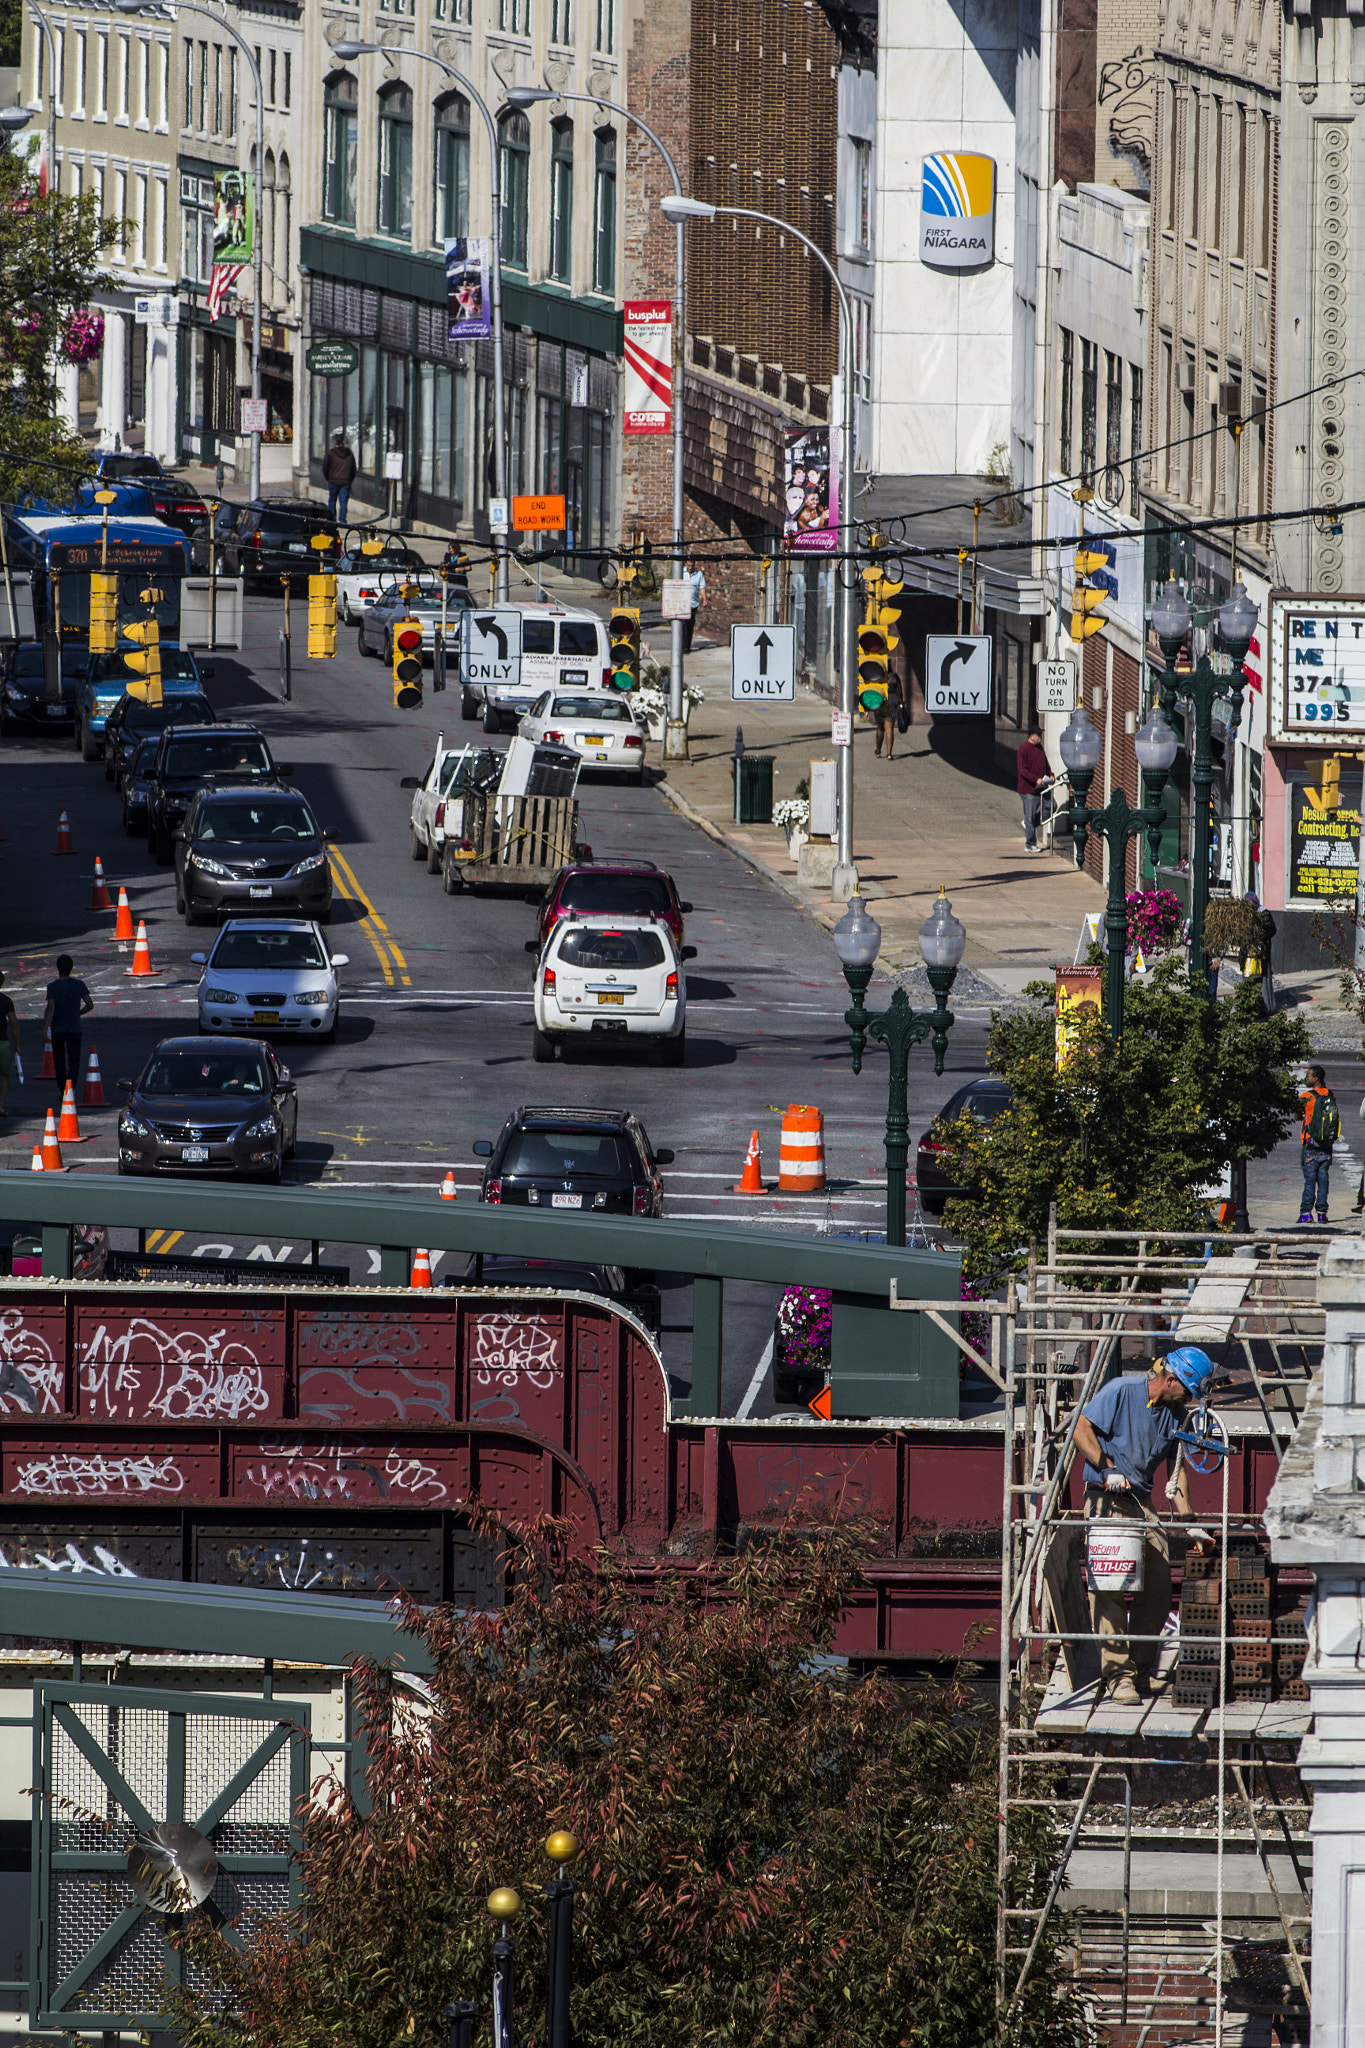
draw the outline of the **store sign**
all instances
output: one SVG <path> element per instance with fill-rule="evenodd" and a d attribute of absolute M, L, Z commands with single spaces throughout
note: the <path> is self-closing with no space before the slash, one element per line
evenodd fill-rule
<path fill-rule="evenodd" d="M 1323 807 L 1320 801 L 1321 791 L 1308 784 L 1296 782 L 1289 787 L 1289 894 L 1291 899 L 1326 900 L 1354 896 L 1356 892 L 1360 841 L 1360 809 L 1343 804 L 1336 807 Z"/>
<path fill-rule="evenodd" d="M 1270 624 L 1270 739 L 1339 749 L 1347 737 L 1365 734 L 1365 600 L 1313 594 L 1273 597 Z"/>
<path fill-rule="evenodd" d="M 672 425 L 673 346 L 673 309 L 670 301 L 626 301 L 624 309 L 624 357 L 625 363 L 623 432 L 630 434 L 670 432 Z"/>
<path fill-rule="evenodd" d="M 134 301 L 135 326 L 178 324 L 180 301 L 170 293 L 136 297 Z"/>
<path fill-rule="evenodd" d="M 922 263 L 943 270 L 974 269 L 994 261 L 995 162 L 987 156 L 959 151 L 943 151 L 923 158 L 922 170 L 919 255 Z"/>
<path fill-rule="evenodd" d="M 306 368 L 312 375 L 327 378 L 348 376 L 356 373 L 359 366 L 359 348 L 354 344 L 343 341 L 325 341 L 314 343 L 308 350 L 305 359 Z"/>

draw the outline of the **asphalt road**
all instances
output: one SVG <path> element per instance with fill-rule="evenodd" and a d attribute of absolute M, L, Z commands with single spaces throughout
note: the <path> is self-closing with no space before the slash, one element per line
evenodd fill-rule
<path fill-rule="evenodd" d="M 427 694 L 420 712 L 396 711 L 387 667 L 357 654 L 354 631 L 341 630 L 335 660 L 294 663 L 292 702 L 280 702 L 277 663 L 280 601 L 251 596 L 242 656 L 216 655 L 208 692 L 219 712 L 256 722 L 336 839 L 333 948 L 347 953 L 338 1044 L 291 1043 L 286 1054 L 300 1092 L 300 1144 L 287 1178 L 326 1187 L 436 1189 L 448 1166 L 469 1190 L 479 1177 L 471 1146 L 521 1103 L 629 1105 L 677 1159 L 664 1173 L 669 1217 L 774 1224 L 800 1232 L 878 1230 L 884 1218 L 885 1053 L 869 1047 L 861 1077 L 853 1076 L 842 1014 L 849 998 L 828 937 L 793 901 L 682 819 L 656 790 L 585 778 L 580 787 L 581 833 L 599 856 L 644 855 L 673 872 L 681 897 L 691 900 L 687 1066 L 664 1070 L 644 1051 L 589 1048 L 549 1069 L 531 1064 L 530 939 L 536 911 L 524 898 L 493 893 L 451 898 L 412 856 L 404 776 L 424 772 L 438 733 L 476 735 L 460 718 L 458 693 Z M 97 1004 L 84 1041 L 96 1043 L 110 1108 L 84 1117 L 87 1142 L 66 1156 L 76 1172 L 112 1172 L 117 1077 L 135 1074 L 160 1037 L 195 1028 L 193 953 L 212 941 L 176 916 L 172 875 L 122 832 L 120 803 L 100 768 L 83 764 L 66 732 L 0 743 L 1 961 L 25 1031 L 26 1086 L 14 1088 L 0 1132 L 0 1165 L 25 1168 L 55 1089 L 39 1081 L 43 992 L 59 951 L 70 951 Z M 831 1191 L 822 1197 L 734 1196 L 751 1130 L 759 1129 L 765 1178 L 775 1183 L 781 1112 L 792 1100 L 822 1107 Z M 759 1415 L 770 1411 L 769 1381 L 759 1372 L 771 1335 L 776 1291 L 739 1285 L 727 1291 L 725 1407 Z M 983 1062 L 987 1013 L 961 1009 L 941 1080 L 925 1048 L 912 1061 L 912 1136 Z M 155 981 L 130 980 L 130 952 L 111 943 L 113 914 L 89 910 L 95 853 L 114 892 L 126 883 L 135 919 L 146 919 Z M 76 857 L 52 854 L 61 809 L 70 814 Z M 357 1280 L 368 1270 L 363 1250 L 324 1246 L 323 1258 L 350 1260 Z M 174 1237 L 174 1184 L 168 1186 L 166 1242 L 191 1253 L 197 1245 Z M 665 1352 L 685 1381 L 686 1338 L 671 1338 Z M 686 1296 L 665 1295 L 665 1321 L 687 1321 Z M 287 1255 L 277 1241 L 235 1250 L 238 1255 Z"/>

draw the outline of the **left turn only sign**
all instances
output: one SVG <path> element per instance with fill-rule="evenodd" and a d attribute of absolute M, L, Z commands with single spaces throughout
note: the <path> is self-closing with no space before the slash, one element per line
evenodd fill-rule
<path fill-rule="evenodd" d="M 733 701 L 794 701 L 795 649 L 795 625 L 731 626 L 732 671 L 731 694 Z"/>

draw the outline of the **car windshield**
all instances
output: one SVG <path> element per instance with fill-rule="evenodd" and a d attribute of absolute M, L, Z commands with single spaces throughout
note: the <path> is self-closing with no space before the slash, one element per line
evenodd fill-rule
<path fill-rule="evenodd" d="M 154 759 L 158 743 L 155 737 L 140 741 L 137 745 L 130 772 L 134 779 L 145 776 L 149 773 Z"/>
<path fill-rule="evenodd" d="M 569 928 L 561 941 L 558 956 L 563 965 L 586 969 L 644 968 L 663 964 L 665 951 L 659 932 L 650 930 L 625 930 L 615 931 Z"/>
<path fill-rule="evenodd" d="M 339 565 L 340 572 L 361 574 L 376 573 L 385 569 L 414 568 L 420 566 L 418 558 L 412 553 L 402 550 L 386 550 L 378 554 L 368 555 L 360 551 L 351 551 L 346 554 Z"/>
<path fill-rule="evenodd" d="M 592 623 L 580 621 L 566 621 L 561 623 L 559 630 L 559 651 L 563 655 L 592 657 L 598 650 L 597 627 Z"/>
<path fill-rule="evenodd" d="M 160 478 L 162 474 L 161 465 L 155 458 L 126 455 L 103 456 L 98 463 L 101 475 L 141 478 Z"/>
<path fill-rule="evenodd" d="M 198 681 L 198 670 L 193 656 L 187 650 L 163 645 L 160 649 L 160 670 L 163 681 L 184 680 Z M 127 664 L 122 653 L 95 654 L 91 659 L 89 673 L 97 684 L 106 682 L 123 686 L 128 680 Z"/>
<path fill-rule="evenodd" d="M 269 774 L 273 771 L 264 741 L 252 738 L 228 739 L 207 736 L 201 740 L 174 742 L 168 747 L 164 773 L 173 779 L 218 774 Z M 172 722 L 178 722 L 178 714 L 172 710 Z"/>
<path fill-rule="evenodd" d="M 584 914 L 598 913 L 647 916 L 652 913 L 665 914 L 671 910 L 668 885 L 662 876 L 648 876 L 581 873 L 569 877 L 564 883 L 560 898 L 561 908 L 574 909 Z"/>
<path fill-rule="evenodd" d="M 44 674 L 44 649 L 40 643 L 25 643 L 14 648 L 11 653 L 9 671 L 14 679 L 41 679 Z M 62 680 L 69 682 L 80 678 L 88 672 L 88 656 L 73 649 L 62 650 Z"/>
<path fill-rule="evenodd" d="M 146 1067 L 137 1091 L 146 1096 L 261 1097 L 269 1092 L 267 1076 L 261 1060 L 248 1054 L 183 1049 L 156 1053 Z"/>
<path fill-rule="evenodd" d="M 148 705 L 137 699 L 125 699 L 120 708 L 120 718 L 125 731 L 130 734 L 160 733 L 170 724 L 206 724 L 214 722 L 214 713 L 205 698 L 187 695 L 157 706 Z"/>
<path fill-rule="evenodd" d="M 279 534 L 293 540 L 310 538 L 314 533 L 327 531 L 319 526 L 315 517 L 303 513 L 293 514 L 286 511 L 271 511 L 259 514 L 258 527 L 263 534 Z"/>
<path fill-rule="evenodd" d="M 596 1130 L 543 1132 L 523 1130 L 512 1134 L 499 1171 L 503 1174 L 555 1178 L 602 1178 L 633 1177 L 633 1165 L 625 1141 L 617 1134 Z"/>
<path fill-rule="evenodd" d="M 199 841 L 310 841 L 320 839 L 321 833 L 306 804 L 301 801 L 289 802 L 253 803 L 248 801 L 206 803 L 202 808 L 193 835 Z"/>
<path fill-rule="evenodd" d="M 309 930 L 282 930 L 230 928 L 223 933 L 213 951 L 210 964 L 215 969 L 325 969 L 329 962 L 318 937 Z"/>
<path fill-rule="evenodd" d="M 554 716 L 565 719 L 585 720 L 595 724 L 612 723 L 633 723 L 633 716 L 626 702 L 620 697 L 557 697 L 554 702 Z"/>

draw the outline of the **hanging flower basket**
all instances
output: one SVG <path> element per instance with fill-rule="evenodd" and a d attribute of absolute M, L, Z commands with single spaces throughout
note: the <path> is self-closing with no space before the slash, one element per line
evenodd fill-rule
<path fill-rule="evenodd" d="M 103 313 L 96 309 L 87 309 L 74 314 L 68 324 L 60 346 L 60 353 L 63 359 L 72 363 L 81 364 L 91 361 L 100 353 L 104 337 L 105 323 Z"/>
<path fill-rule="evenodd" d="M 1126 897 L 1129 951 L 1141 949 L 1145 957 L 1156 954 L 1179 943 L 1183 932 L 1185 913 L 1179 898 L 1170 890 L 1162 889 L 1142 892 L 1129 892 Z"/>

